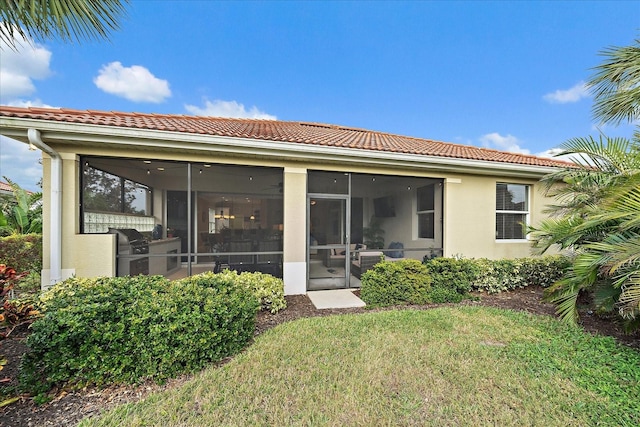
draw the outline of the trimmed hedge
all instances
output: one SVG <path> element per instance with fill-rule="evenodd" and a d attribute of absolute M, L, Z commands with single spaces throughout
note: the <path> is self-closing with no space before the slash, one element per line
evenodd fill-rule
<path fill-rule="evenodd" d="M 12 267 L 19 273 L 28 271 L 34 273 L 40 274 L 42 267 L 42 234 L 17 234 L 4 237 L 0 237 L 0 263 Z"/>
<path fill-rule="evenodd" d="M 230 274 L 216 274 L 209 273 L 171 282 L 161 276 L 148 276 L 84 279 L 72 278 L 55 286 L 43 295 L 44 316 L 32 325 L 32 332 L 27 341 L 30 351 L 25 355 L 21 369 L 21 384 L 24 390 L 34 393 L 45 392 L 56 384 L 67 383 L 76 385 L 122 383 L 134 383 L 149 379 L 160 381 L 185 372 L 193 372 L 242 350 L 253 336 L 259 301 L 246 287 L 238 284 Z"/>
<path fill-rule="evenodd" d="M 473 260 L 457 258 L 433 258 L 431 259 L 425 259 L 425 265 L 432 282 L 432 288 L 430 294 L 431 302 L 436 303 L 459 302 L 469 295 L 469 293 L 472 289 L 474 281 L 480 272 L 480 268 Z"/>
<path fill-rule="evenodd" d="M 494 293 L 532 285 L 547 287 L 561 278 L 571 263 L 568 258 L 561 256 L 546 256 L 539 258 L 526 258 L 507 260 L 472 259 L 452 258 L 433 258 L 424 260 L 424 268 L 420 270 L 413 264 L 419 261 L 407 260 L 392 262 L 381 262 L 362 276 L 361 298 L 369 305 L 380 306 L 399 304 L 456 303 L 470 297 L 471 290 Z"/>
<path fill-rule="evenodd" d="M 498 260 L 478 259 L 473 261 L 479 268 L 479 272 L 473 283 L 473 289 L 493 293 L 525 287 L 531 285 L 538 285 L 546 288 L 561 278 L 572 263 L 567 257 L 556 255 L 536 258 L 527 258 Z"/>
<path fill-rule="evenodd" d="M 424 304 L 430 302 L 429 293 L 431 286 L 431 279 L 427 273 L 426 267 L 419 261 L 411 259 L 406 259 L 401 261 L 387 262 L 381 262 L 377 264 L 362 275 L 360 297 L 366 304 L 374 306 L 382 306 L 400 304 Z"/>

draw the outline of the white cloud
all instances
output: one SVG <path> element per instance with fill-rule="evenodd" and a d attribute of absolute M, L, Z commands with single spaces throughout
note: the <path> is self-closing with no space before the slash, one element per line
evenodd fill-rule
<path fill-rule="evenodd" d="M 203 108 L 192 105 L 185 105 L 185 109 L 192 114 L 202 116 L 237 118 L 246 118 L 272 120 L 277 120 L 276 116 L 268 114 L 259 110 L 255 105 L 248 110 L 245 109 L 244 105 L 234 101 L 215 100 L 212 102 L 205 99 L 205 104 Z"/>
<path fill-rule="evenodd" d="M 509 134 L 505 136 L 503 136 L 498 133 L 494 132 L 481 136 L 479 139 L 483 146 L 487 148 L 492 148 L 500 150 L 505 151 L 523 154 L 530 154 L 530 150 L 525 149 L 520 146 L 521 142 L 515 137 Z"/>
<path fill-rule="evenodd" d="M 156 77 L 146 68 L 142 66 L 136 65 L 129 67 L 123 67 L 121 63 L 117 61 L 103 66 L 99 71 L 98 76 L 93 80 L 97 87 L 106 92 L 136 102 L 143 102 L 160 103 L 171 96 L 171 92 L 168 81 Z"/>
<path fill-rule="evenodd" d="M 588 86 L 582 81 L 581 81 L 569 89 L 565 90 L 557 90 L 553 92 L 546 94 L 543 97 L 544 100 L 550 103 L 560 103 L 560 104 L 577 102 L 580 100 L 589 96 Z"/>
<path fill-rule="evenodd" d="M 2 53 L 2 59 L 0 63 L 0 101 L 5 104 L 18 97 L 28 96 L 36 92 L 36 87 L 33 80 L 41 80 L 47 78 L 51 73 L 50 67 L 51 52 L 42 46 L 35 43 L 31 40 L 24 40 L 14 32 L 14 37 L 16 40 L 16 49 L 11 48 L 4 40 L 0 40 L 0 50 Z"/>
<path fill-rule="evenodd" d="M 556 156 L 564 150 L 560 148 L 555 147 L 557 148 L 552 148 L 536 154 L 536 156 L 540 157 L 551 158 L 558 160 L 570 161 L 572 162 L 574 161 L 573 159 L 577 156 L 573 155 L 566 155 Z"/>
<path fill-rule="evenodd" d="M 27 144 L 0 135 L 0 169 L 2 172 L 0 177 L 5 176 L 15 182 L 23 188 L 32 191 L 42 191 L 37 185 L 42 176 L 42 167 L 40 163 L 41 154 L 40 150 L 30 151 Z"/>
<path fill-rule="evenodd" d="M 33 107 L 52 108 L 60 108 L 58 107 L 52 106 L 42 102 L 40 99 L 28 100 L 16 99 L 11 101 L 6 104 L 9 106 L 25 108 Z"/>
<path fill-rule="evenodd" d="M 563 151 L 562 149 L 558 148 L 552 148 L 536 154 L 536 156 L 541 157 L 549 158 L 553 158 L 558 154 Z"/>

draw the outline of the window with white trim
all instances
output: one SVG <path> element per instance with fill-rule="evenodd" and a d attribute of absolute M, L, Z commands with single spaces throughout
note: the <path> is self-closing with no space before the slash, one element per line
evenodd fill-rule
<path fill-rule="evenodd" d="M 433 184 L 417 188 L 417 205 L 418 227 L 418 238 L 433 239 L 435 238 L 435 185 Z"/>
<path fill-rule="evenodd" d="M 526 232 L 525 228 L 528 223 L 529 209 L 529 186 L 520 184 L 496 183 L 496 240 L 522 240 L 526 238 Z"/>

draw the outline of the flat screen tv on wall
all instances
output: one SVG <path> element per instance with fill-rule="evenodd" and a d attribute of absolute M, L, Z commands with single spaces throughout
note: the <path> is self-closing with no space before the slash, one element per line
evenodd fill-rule
<path fill-rule="evenodd" d="M 374 208 L 374 213 L 375 217 L 381 218 L 390 217 L 395 217 L 395 205 L 393 196 L 386 196 L 384 197 L 376 198 L 373 200 Z"/>

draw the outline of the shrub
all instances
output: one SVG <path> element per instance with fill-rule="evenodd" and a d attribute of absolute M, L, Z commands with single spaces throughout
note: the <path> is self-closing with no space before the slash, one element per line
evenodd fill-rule
<path fill-rule="evenodd" d="M 20 235 L 16 234 L 5 237 L 0 237 L 0 259 L 3 264 L 10 265 L 18 271 L 25 272 L 32 272 L 39 273 L 42 269 L 42 235 L 38 234 L 28 234 Z"/>
<path fill-rule="evenodd" d="M 479 272 L 479 267 L 475 264 L 473 260 L 458 258 L 433 258 L 431 259 L 425 259 L 425 265 L 431 280 L 431 289 L 430 293 L 431 301 L 435 303 L 459 302 L 468 295 Z"/>
<path fill-rule="evenodd" d="M 494 293 L 524 287 L 527 283 L 526 279 L 520 273 L 522 261 L 518 259 L 509 259 L 493 260 L 481 259 L 476 261 L 481 267 L 481 272 L 477 280 L 476 285 L 479 290 L 485 289 L 489 292 Z"/>
<path fill-rule="evenodd" d="M 431 281 L 425 266 L 419 261 L 411 259 L 407 259 L 399 261 L 378 263 L 374 267 L 363 274 L 361 280 L 361 291 L 360 296 L 367 304 L 375 306 L 384 306 L 398 304 L 423 304 L 429 302 L 429 294 Z"/>
<path fill-rule="evenodd" d="M 272 313 L 276 313 L 282 309 L 286 308 L 286 301 L 284 295 L 284 285 L 282 280 L 271 275 L 258 272 L 244 272 L 236 276 L 236 282 L 250 290 L 259 301 L 261 305 L 261 309 L 270 311 Z M 230 271 L 229 274 L 236 274 Z"/>
<path fill-rule="evenodd" d="M 146 379 L 163 380 L 181 373 L 195 371 L 210 363 L 239 352 L 253 336 L 258 300 L 245 288 L 236 284 L 230 275 L 217 275 L 209 273 L 171 282 L 161 276 L 146 276 L 86 279 L 73 278 L 55 286 L 42 296 L 44 317 L 33 323 L 32 332 L 27 341 L 30 350 L 24 357 L 21 372 L 21 384 L 24 389 L 35 394 L 46 391 L 55 384 L 68 383 L 76 385 L 118 383 L 135 383 Z"/>
<path fill-rule="evenodd" d="M 544 256 L 546 257 L 497 260 L 479 259 L 473 261 L 479 268 L 479 272 L 473 287 L 478 290 L 493 293 L 520 288 L 531 285 L 538 285 L 546 288 L 562 277 L 570 262 L 566 257 L 560 256 Z"/>
<path fill-rule="evenodd" d="M 570 262 L 568 258 L 558 255 L 535 258 L 505 259 L 497 260 L 479 259 L 441 258 L 425 259 L 424 261 L 432 281 L 431 300 L 436 303 L 449 302 L 459 302 L 472 290 L 478 290 L 493 293 L 534 285 L 545 287 L 549 286 L 562 277 Z"/>
<path fill-rule="evenodd" d="M 527 277 L 530 285 L 537 285 L 545 288 L 550 286 L 564 276 L 565 273 L 572 263 L 571 259 L 565 256 L 557 255 L 552 255 L 538 258 L 526 258 L 523 267 L 522 274 Z"/>

